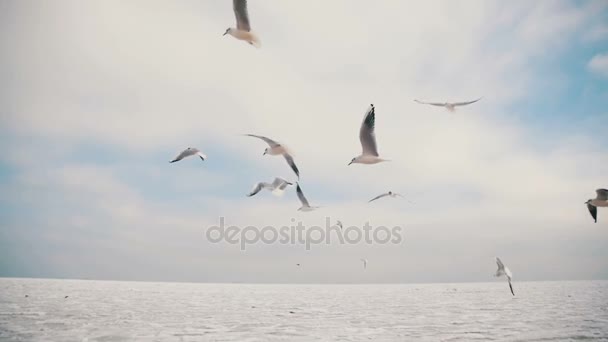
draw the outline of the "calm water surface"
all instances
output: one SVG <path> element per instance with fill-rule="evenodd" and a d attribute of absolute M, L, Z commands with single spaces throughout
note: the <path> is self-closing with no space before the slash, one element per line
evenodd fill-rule
<path fill-rule="evenodd" d="M 162 283 L 0 278 L 0 341 L 214 341 L 322 340 L 341 341 L 526 341 L 608 340 L 608 281 L 566 282 L 514 282 L 516 296 L 512 297 L 505 282 L 483 283 L 384 285 L 273 285 Z"/>

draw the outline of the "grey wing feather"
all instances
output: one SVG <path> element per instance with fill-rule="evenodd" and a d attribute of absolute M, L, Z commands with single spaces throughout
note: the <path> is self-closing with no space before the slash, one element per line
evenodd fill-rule
<path fill-rule="evenodd" d="M 597 208 L 594 206 L 588 203 L 587 206 L 588 209 L 591 215 L 595 222 L 596 224 L 597 222 Z"/>
<path fill-rule="evenodd" d="M 462 106 L 471 104 L 477 102 L 482 99 L 481 97 L 475 100 L 464 102 L 457 102 L 452 104 L 452 105 L 457 106 Z"/>
<path fill-rule="evenodd" d="M 362 154 L 366 155 L 379 156 L 377 149 L 375 134 L 375 108 L 372 103 L 369 109 L 366 113 L 360 129 L 360 140 L 362 147 Z"/>
<path fill-rule="evenodd" d="M 425 104 L 429 105 L 438 106 L 444 107 L 445 105 L 445 103 L 428 102 L 421 101 L 417 100 L 413 100 L 416 102 L 421 104 Z"/>
<path fill-rule="evenodd" d="M 280 144 L 273 140 L 266 137 L 257 135 L 249 134 L 245 134 L 245 136 L 255 137 L 264 141 L 271 147 L 275 147 L 280 145 Z"/>
<path fill-rule="evenodd" d="M 305 197 L 299 184 L 298 182 L 297 187 L 297 195 L 303 206 L 309 206 L 309 203 Z"/>
<path fill-rule="evenodd" d="M 604 200 L 604 201 L 608 200 L 608 189 L 597 189 L 596 192 L 597 196 L 596 199 L 599 200 Z"/>
<path fill-rule="evenodd" d="M 261 183 L 257 183 L 252 190 L 247 196 L 250 197 L 255 195 L 260 192 L 263 187 L 263 183 L 259 182 Z"/>
<path fill-rule="evenodd" d="M 291 155 L 284 153 L 283 155 L 285 159 L 298 178 L 299 180 L 299 171 Z"/>
<path fill-rule="evenodd" d="M 182 160 L 182 159 L 191 155 L 197 152 L 193 152 L 193 150 L 187 150 L 189 149 L 182 151 L 180 154 L 171 161 L 169 162 L 172 163 Z"/>
<path fill-rule="evenodd" d="M 368 203 L 369 203 L 376 200 L 386 196 L 389 194 L 385 193 L 380 195 L 379 195 L 368 201 Z"/>
<path fill-rule="evenodd" d="M 235 14 L 237 25 L 237 29 L 243 31 L 250 31 L 250 26 L 248 13 L 247 6 L 247 0 L 233 0 L 233 9 Z"/>
<path fill-rule="evenodd" d="M 501 260 L 497 257 L 495 258 L 496 260 L 496 262 L 499 270 L 503 269 L 504 271 L 504 265 Z"/>

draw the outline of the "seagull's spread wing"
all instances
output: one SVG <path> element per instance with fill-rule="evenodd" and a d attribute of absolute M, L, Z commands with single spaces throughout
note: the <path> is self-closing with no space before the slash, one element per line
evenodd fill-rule
<path fill-rule="evenodd" d="M 379 195 L 368 201 L 368 203 L 372 202 L 383 197 L 388 196 L 388 193 L 384 193 L 384 194 Z"/>
<path fill-rule="evenodd" d="M 597 208 L 589 203 L 588 202 L 587 207 L 591 215 L 595 222 L 596 224 L 597 222 Z"/>
<path fill-rule="evenodd" d="M 248 13 L 247 8 L 247 0 L 233 0 L 233 7 L 237 23 L 237 29 L 243 31 L 250 31 L 250 26 Z"/>
<path fill-rule="evenodd" d="M 196 155 L 198 155 L 201 160 L 205 161 L 207 158 L 207 156 L 201 152 L 199 150 L 198 152 L 197 150 Z"/>
<path fill-rule="evenodd" d="M 289 185 L 291 185 L 291 183 L 282 178 L 278 177 L 276 177 L 273 182 L 272 185 L 275 189 L 283 190 Z"/>
<path fill-rule="evenodd" d="M 287 153 L 283 153 L 283 155 L 285 159 L 291 168 L 298 177 L 299 180 L 299 171 L 294 161 L 292 156 Z"/>
<path fill-rule="evenodd" d="M 504 265 L 501 260 L 497 257 L 495 259 L 498 267 L 498 271 L 504 271 Z"/>
<path fill-rule="evenodd" d="M 262 136 L 250 134 L 244 134 L 247 136 L 258 138 L 264 141 L 271 147 L 281 146 L 280 145 L 280 144 L 273 140 L 269 138 Z"/>
<path fill-rule="evenodd" d="M 375 109 L 372 103 L 369 109 L 366 113 L 360 129 L 360 140 L 362 147 L 362 154 L 365 155 L 379 156 L 377 149 L 375 134 Z"/>
<path fill-rule="evenodd" d="M 261 182 L 255 184 L 254 188 L 251 191 L 247 196 L 250 197 L 255 195 L 260 192 L 262 188 L 263 188 L 265 184 Z"/>
<path fill-rule="evenodd" d="M 453 106 L 463 106 L 471 104 L 476 102 L 482 99 L 481 97 L 479 98 L 471 101 L 461 102 L 452 103 Z"/>
<path fill-rule="evenodd" d="M 430 102 L 426 102 L 417 100 L 413 100 L 416 102 L 421 104 L 425 104 L 429 105 L 445 107 L 446 104 L 444 103 Z"/>
<path fill-rule="evenodd" d="M 195 154 L 198 153 L 198 150 L 190 148 L 183 151 L 177 156 L 172 160 L 171 159 L 170 163 L 173 163 L 181 160 L 187 157 Z"/>
<path fill-rule="evenodd" d="M 299 199 L 303 206 L 308 207 L 310 206 L 308 202 L 303 193 L 299 184 L 297 184 L 297 195 Z"/>
<path fill-rule="evenodd" d="M 514 291 L 511 283 L 511 279 L 508 279 L 508 283 L 512 294 L 514 297 Z"/>
<path fill-rule="evenodd" d="M 598 200 L 608 201 L 608 189 L 597 189 L 596 192 L 597 195 L 596 198 Z"/>

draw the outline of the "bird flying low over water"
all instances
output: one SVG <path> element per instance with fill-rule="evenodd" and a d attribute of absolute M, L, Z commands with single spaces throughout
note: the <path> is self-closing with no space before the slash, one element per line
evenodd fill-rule
<path fill-rule="evenodd" d="M 251 197 L 259 193 L 263 189 L 271 190 L 273 194 L 279 196 L 283 195 L 285 188 L 290 185 L 293 185 L 293 183 L 289 182 L 282 178 L 276 177 L 272 183 L 260 182 L 257 183 L 252 190 L 247 196 Z"/>
<path fill-rule="evenodd" d="M 307 211 L 312 211 L 319 208 L 318 206 L 310 206 L 308 201 L 305 197 L 299 184 L 300 183 L 296 183 L 297 187 L 297 195 L 302 205 L 298 210 L 298 211 L 309 212 Z"/>
<path fill-rule="evenodd" d="M 372 103 L 366 112 L 361 126 L 359 136 L 362 147 L 362 154 L 352 159 L 348 166 L 354 163 L 367 164 L 374 164 L 388 160 L 380 158 L 378 152 L 375 134 L 375 108 Z"/>
<path fill-rule="evenodd" d="M 233 0 L 233 9 L 235 14 L 237 26 L 236 28 L 231 27 L 227 29 L 223 35 L 229 34 L 239 40 L 245 41 L 257 48 L 261 47 L 261 43 L 259 39 L 255 34 L 251 32 L 249 17 L 247 7 L 247 0 Z"/>
<path fill-rule="evenodd" d="M 421 104 L 425 104 L 430 105 L 444 107 L 449 111 L 451 112 L 455 111 L 456 107 L 459 106 L 464 106 L 469 105 L 478 101 L 482 99 L 481 97 L 475 100 L 463 102 L 442 102 L 444 103 L 437 102 L 428 102 L 420 101 L 416 99 L 414 101 Z"/>
<path fill-rule="evenodd" d="M 287 149 L 283 146 L 277 142 L 273 140 L 266 137 L 257 135 L 249 134 L 244 134 L 247 136 L 254 137 L 262 140 L 266 142 L 269 146 L 269 148 L 266 148 L 263 155 L 282 155 L 285 159 L 291 168 L 298 177 L 299 180 L 299 171 L 291 155 Z"/>
<path fill-rule="evenodd" d="M 369 203 L 378 199 L 389 196 L 393 198 L 398 197 L 398 196 L 404 198 L 402 195 L 391 191 L 386 192 L 388 193 L 384 193 L 380 195 L 379 195 L 368 201 L 368 203 Z"/>
<path fill-rule="evenodd" d="M 496 277 L 506 276 L 512 294 L 514 297 L 514 293 L 513 288 L 511 283 L 512 275 L 511 271 L 506 267 L 498 257 L 495 258 L 498 268 L 495 274 L 495 278 Z"/>
<path fill-rule="evenodd" d="M 201 153 L 198 149 L 190 147 L 187 148 L 187 149 L 183 151 L 177 156 L 172 160 L 171 159 L 170 163 L 173 163 L 181 160 L 190 156 L 192 156 L 196 155 L 200 157 L 200 159 L 204 161 L 207 157 L 205 154 Z"/>
<path fill-rule="evenodd" d="M 593 219 L 597 224 L 597 207 L 608 207 L 608 189 L 597 189 L 595 194 L 597 194 L 595 199 L 590 199 L 585 203 Z"/>

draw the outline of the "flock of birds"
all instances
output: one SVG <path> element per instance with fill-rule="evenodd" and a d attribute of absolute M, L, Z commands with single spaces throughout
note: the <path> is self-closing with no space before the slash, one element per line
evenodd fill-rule
<path fill-rule="evenodd" d="M 362 150 L 361 154 L 353 158 L 348 165 L 355 164 L 375 164 L 390 160 L 379 157 L 375 134 L 375 108 L 372 103 L 365 113 L 359 132 L 359 137 Z M 261 42 L 257 35 L 252 32 L 247 9 L 247 0 L 233 0 L 233 8 L 236 19 L 236 28 L 230 27 L 224 33 L 258 48 L 261 47 Z M 263 155 L 282 156 L 299 179 L 300 172 L 289 150 L 282 144 L 265 136 L 250 134 L 244 135 L 263 140 L 268 146 L 264 151 Z M 251 197 L 257 194 L 262 190 L 267 190 L 276 195 L 282 195 L 286 188 L 295 184 L 277 176 L 271 183 L 261 182 L 256 184 L 247 196 Z M 593 219 L 597 222 L 597 207 L 608 207 L 608 189 L 596 189 L 597 195 L 595 199 L 590 199 L 585 203 Z M 481 101 L 481 97 L 472 101 L 456 102 L 429 102 L 413 100 L 420 104 L 442 107 L 451 112 L 455 111 L 456 107 L 465 106 Z M 321 207 L 310 205 L 303 192 L 299 182 L 295 182 L 297 195 L 301 204 L 299 211 L 309 212 Z M 208 157 L 196 148 L 189 147 L 173 159 L 170 164 L 191 156 L 197 156 L 204 162 Z M 496 277 L 506 276 L 512 294 L 514 295 L 513 287 L 511 283 L 512 273 L 497 256 L 495 260 L 498 268 L 495 274 Z M 372 202 L 385 197 L 405 197 L 392 191 L 388 191 L 373 198 L 368 202 Z M 360 259 L 365 270 L 367 267 L 368 259 Z M 338 220 L 336 225 L 342 228 L 342 223 Z"/>

